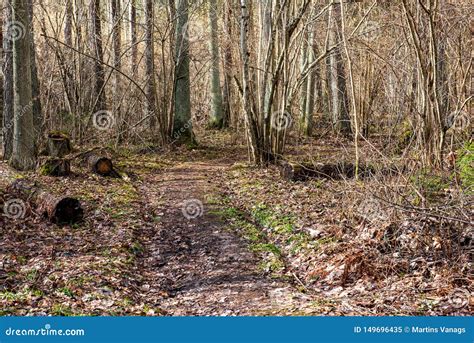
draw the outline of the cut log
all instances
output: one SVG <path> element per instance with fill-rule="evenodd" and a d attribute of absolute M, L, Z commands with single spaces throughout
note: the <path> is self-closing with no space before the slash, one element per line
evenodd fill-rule
<path fill-rule="evenodd" d="M 285 161 L 285 162 L 280 163 L 280 174 L 282 178 L 293 181 L 304 181 L 312 178 L 333 179 L 353 178 L 355 175 L 355 164 L 341 162 L 336 164 L 312 163 L 294 163 Z M 364 166 L 360 165 L 359 168 L 359 177 L 366 177 L 374 173 L 373 167 Z"/>
<path fill-rule="evenodd" d="M 24 180 L 17 180 L 9 186 L 9 191 L 12 193 L 17 195 L 25 200 L 33 203 L 36 207 L 38 213 L 48 218 L 51 222 L 59 224 L 74 223 L 80 222 L 83 218 L 84 213 L 79 200 L 71 197 L 61 196 L 54 195 L 42 189 L 35 184 Z"/>
<path fill-rule="evenodd" d="M 97 174 L 102 176 L 119 177 L 119 175 L 114 169 L 112 160 L 109 157 L 92 153 L 87 156 L 86 162 L 91 171 Z"/>
<path fill-rule="evenodd" d="M 55 158 L 59 158 L 63 157 L 67 155 L 71 152 L 72 148 L 71 147 L 71 143 L 69 138 L 66 134 L 58 132 L 51 132 L 48 136 L 47 145 L 48 155 Z"/>
<path fill-rule="evenodd" d="M 66 159 L 58 158 L 48 158 L 44 159 L 40 159 L 39 168 L 39 174 L 47 176 L 57 176 L 55 177 L 63 176 L 67 176 L 71 174 L 71 167 L 70 160 Z"/>

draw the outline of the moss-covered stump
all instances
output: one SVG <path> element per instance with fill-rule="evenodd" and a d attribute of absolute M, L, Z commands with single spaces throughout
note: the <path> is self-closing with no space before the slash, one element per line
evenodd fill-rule
<path fill-rule="evenodd" d="M 67 176 L 71 174 L 71 165 L 70 160 L 66 159 L 58 158 L 47 158 L 45 159 L 41 159 L 39 164 L 40 166 L 38 170 L 40 175 L 49 176 L 53 176 L 58 177 Z"/>
<path fill-rule="evenodd" d="M 71 142 L 69 137 L 65 133 L 57 132 L 52 132 L 48 134 L 47 145 L 47 151 L 49 156 L 56 158 L 60 158 L 65 156 L 69 154 L 72 150 Z"/>

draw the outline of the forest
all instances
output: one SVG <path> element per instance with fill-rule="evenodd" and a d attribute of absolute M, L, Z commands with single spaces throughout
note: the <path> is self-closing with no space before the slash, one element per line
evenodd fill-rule
<path fill-rule="evenodd" d="M 472 316 L 474 305 L 473 243 L 474 239 L 473 43 L 474 31 L 474 4 L 469 0 L 2 0 L 0 199 L 0 316 Z"/>

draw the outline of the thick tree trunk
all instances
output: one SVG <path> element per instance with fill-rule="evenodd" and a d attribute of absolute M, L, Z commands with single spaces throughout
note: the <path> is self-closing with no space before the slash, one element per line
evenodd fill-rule
<path fill-rule="evenodd" d="M 209 19 L 211 31 L 211 35 L 210 46 L 212 58 L 211 73 L 211 96 L 212 98 L 211 107 L 210 126 L 216 128 L 222 128 L 224 120 L 223 113 L 223 103 L 220 79 L 220 58 L 218 34 L 218 27 L 217 4 L 217 0 L 209 0 Z"/>
<path fill-rule="evenodd" d="M 131 55 L 131 60 L 132 74 L 135 74 L 137 67 L 138 45 L 137 47 L 137 24 L 136 26 L 137 17 L 136 0 L 131 0 L 130 5 L 130 33 Z"/>
<path fill-rule="evenodd" d="M 258 141 L 257 125 L 252 115 L 252 107 L 250 91 L 250 74 L 249 70 L 250 66 L 250 54 L 248 48 L 249 15 L 247 0 L 241 0 L 241 28 L 240 43 L 242 62 L 243 62 L 242 69 L 242 92 L 244 116 L 247 133 L 248 144 L 250 151 L 250 158 L 253 163 L 258 164 L 262 163 L 261 159 L 262 153 Z"/>
<path fill-rule="evenodd" d="M 316 101 L 322 102 L 320 78 L 320 67 L 319 66 L 311 70 L 307 78 L 307 84 L 303 86 L 305 100 L 302 104 L 302 113 L 303 113 L 301 122 L 304 135 L 311 136 L 313 127 L 313 117 L 315 109 Z M 318 51 L 315 36 L 315 28 L 310 24 L 308 36 L 308 44 L 307 65 L 314 63 Z"/>
<path fill-rule="evenodd" d="M 120 0 L 111 0 L 111 9 L 113 21 L 112 22 L 113 27 L 112 28 L 113 53 L 114 59 L 114 66 L 119 72 L 121 68 L 121 48 L 122 44 L 121 39 L 122 24 L 121 15 L 122 15 L 121 10 Z M 124 132 L 124 122 L 122 116 L 121 110 L 121 106 L 120 73 L 116 71 L 114 74 L 113 82 L 114 112 L 113 112 L 116 120 L 117 126 L 117 143 L 121 143 L 123 138 L 121 133 Z"/>
<path fill-rule="evenodd" d="M 24 29 L 22 37 L 15 37 L 13 44 L 13 69 L 14 91 L 14 126 L 13 149 L 12 155 L 10 161 L 11 166 L 19 170 L 33 170 L 36 165 L 36 137 L 35 133 L 32 88 L 32 75 L 31 54 L 35 52 L 31 52 L 31 18 L 28 13 L 28 1 L 20 0 L 13 0 L 13 20 Z"/>
<path fill-rule="evenodd" d="M 223 127 L 227 127 L 231 125 L 232 119 L 231 109 L 232 107 L 232 81 L 233 77 L 232 66 L 233 63 L 232 52 L 232 4 L 229 2 L 225 2 L 225 30 L 226 36 L 225 40 L 224 63 L 223 67 L 224 71 L 224 78 L 223 101 Z"/>
<path fill-rule="evenodd" d="M 150 127 L 153 133 L 156 134 L 157 113 L 156 90 L 155 74 L 154 53 L 153 27 L 154 19 L 154 8 L 152 0 L 145 0 L 145 41 L 146 45 L 145 50 L 146 78 L 147 76 L 146 87 L 147 100 L 146 103 L 146 112 L 150 119 Z"/>
<path fill-rule="evenodd" d="M 17 180 L 8 188 L 11 192 L 36 205 L 37 212 L 46 217 L 53 223 L 61 224 L 81 222 L 84 212 L 81 206 L 80 201 L 74 198 L 62 196 L 57 196 L 47 192 L 38 187 L 33 183 L 28 182 L 24 180 Z"/>
<path fill-rule="evenodd" d="M 4 19 L 3 26 L 3 84 L 3 127 L 2 131 L 3 141 L 3 159 L 6 160 L 10 159 L 13 149 L 14 116 L 14 101 L 13 78 L 13 41 L 9 39 L 10 35 L 8 31 L 12 18 L 12 9 L 10 0 L 4 0 L 3 19 Z"/>
<path fill-rule="evenodd" d="M 33 25 L 33 20 L 34 16 L 33 9 L 33 4 L 31 0 L 28 4 L 28 12 L 29 18 L 31 25 L 30 37 L 31 51 L 30 55 L 31 73 L 32 89 L 33 113 L 34 119 L 33 117 L 35 135 L 36 139 L 39 140 L 42 135 L 42 129 L 43 119 L 41 102 L 40 95 L 40 85 L 38 75 L 37 65 L 36 60 L 36 47 L 34 38 Z M 39 146 L 39 141 L 35 143 Z"/>
<path fill-rule="evenodd" d="M 93 111 L 94 113 L 100 111 L 106 110 L 105 80 L 105 73 L 103 65 L 103 52 L 102 41 L 100 0 L 91 0 L 90 5 L 90 17 L 92 26 L 91 29 L 91 38 L 96 60 L 94 62 L 95 80 L 94 84 L 93 97 L 95 104 Z"/>
<path fill-rule="evenodd" d="M 174 101 L 174 114 L 173 139 L 181 143 L 195 142 L 192 128 L 191 112 L 190 89 L 189 60 L 189 39 L 187 30 L 189 29 L 188 24 L 188 0 L 178 0 L 177 15 L 176 40 L 176 44 L 175 48 L 176 52 Z"/>
<path fill-rule="evenodd" d="M 351 133 L 351 126 L 348 108 L 348 98 L 346 86 L 346 77 L 341 52 L 341 48 L 337 47 L 328 57 L 328 75 L 330 90 L 332 120 L 335 131 L 348 135 Z M 339 5 L 332 5 L 329 10 L 329 23 L 328 27 L 329 33 L 329 46 L 337 45 L 341 43 L 340 32 L 340 9 Z"/>

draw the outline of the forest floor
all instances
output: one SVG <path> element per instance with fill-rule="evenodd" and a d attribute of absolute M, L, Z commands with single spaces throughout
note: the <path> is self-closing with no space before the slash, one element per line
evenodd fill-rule
<path fill-rule="evenodd" d="M 71 226 L 57 226 L 38 215 L 30 204 L 25 201 L 22 215 L 16 218 L 0 215 L 0 315 L 460 315 L 473 313 L 473 282 L 468 250 L 472 247 L 472 200 L 456 189 L 448 188 L 452 206 L 447 217 L 428 215 L 422 211 L 397 213 L 388 202 L 375 202 L 369 195 L 379 190 L 387 192 L 387 181 L 321 180 L 294 182 L 282 179 L 275 167 L 255 168 L 246 164 L 246 150 L 241 144 L 225 145 L 232 137 L 215 135 L 201 141 L 201 146 L 152 152 L 133 149 L 116 151 L 115 161 L 124 178 L 103 178 L 80 168 L 74 168 L 75 175 L 65 178 L 55 178 L 31 174 L 19 175 L 0 162 L 0 206 L 13 198 L 6 188 L 17 177 L 27 177 L 54 193 L 72 195 L 80 199 L 85 209 L 85 221 Z M 313 158 L 342 159 L 352 153 L 338 147 L 338 140 L 317 146 L 333 146 L 330 150 L 316 150 L 312 144 L 303 143 Z M 298 159 L 305 148 L 289 147 L 289 158 Z M 389 180 L 400 189 L 408 188 L 399 179 Z"/>

